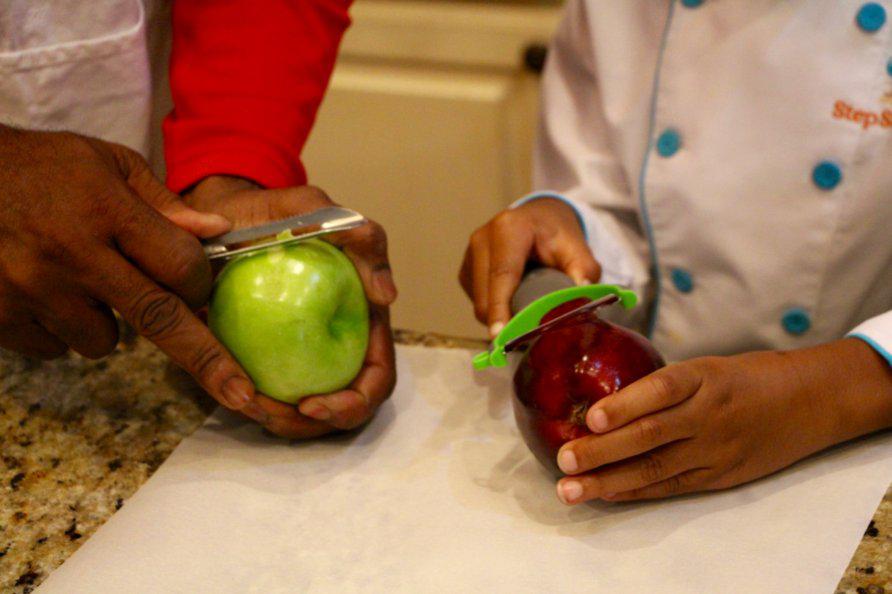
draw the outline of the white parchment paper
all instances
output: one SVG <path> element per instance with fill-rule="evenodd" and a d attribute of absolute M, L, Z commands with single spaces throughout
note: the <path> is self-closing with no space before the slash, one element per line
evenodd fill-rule
<path fill-rule="evenodd" d="M 767 479 L 732 491 L 645 504 L 595 504 L 568 509 L 555 498 L 553 482 L 537 465 L 518 436 L 510 408 L 508 376 L 498 372 L 472 373 L 468 351 L 399 347 L 399 387 L 371 425 L 357 435 L 289 445 L 263 436 L 256 427 L 218 410 L 199 431 L 185 440 L 145 485 L 119 511 L 39 588 L 40 594 L 83 592 L 171 593 L 316 592 L 623 592 L 701 593 L 706 592 L 833 592 L 892 476 L 892 435 L 886 433 L 832 450 Z"/>

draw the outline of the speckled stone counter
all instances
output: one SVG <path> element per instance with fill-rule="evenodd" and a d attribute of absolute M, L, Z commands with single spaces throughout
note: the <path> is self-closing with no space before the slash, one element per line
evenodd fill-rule
<path fill-rule="evenodd" d="M 185 374 L 169 364 L 161 353 L 144 340 L 127 335 L 115 353 L 101 361 L 89 361 L 73 356 L 47 363 L 31 361 L 0 352 L 0 592 L 28 593 L 59 565 L 136 491 L 180 442 L 201 424 L 215 405 Z M 836 591 L 849 594 L 892 594 L 892 487 L 866 529 L 865 535 Z M 398 331 L 399 343 L 454 347 L 481 347 L 481 343 Z"/>

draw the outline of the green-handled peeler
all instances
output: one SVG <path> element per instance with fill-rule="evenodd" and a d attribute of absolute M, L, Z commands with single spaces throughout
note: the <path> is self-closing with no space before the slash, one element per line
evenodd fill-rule
<path fill-rule="evenodd" d="M 547 329 L 582 312 L 619 301 L 627 309 L 634 307 L 638 299 L 634 292 L 615 285 L 594 284 L 589 285 L 569 287 L 548 294 L 538 299 L 517 313 L 494 339 L 490 351 L 477 354 L 473 359 L 473 366 L 477 371 L 490 367 L 502 367 L 507 365 L 507 353 Z M 550 311 L 562 304 L 577 298 L 587 298 L 593 300 L 542 325 L 541 320 Z"/>

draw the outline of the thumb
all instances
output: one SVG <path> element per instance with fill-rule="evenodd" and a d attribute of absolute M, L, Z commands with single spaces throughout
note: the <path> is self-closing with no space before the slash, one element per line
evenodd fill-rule
<path fill-rule="evenodd" d="M 200 212 L 186 205 L 180 197 L 165 187 L 154 175 L 141 155 L 125 147 L 117 145 L 114 148 L 115 156 L 127 179 L 128 183 L 138 196 L 179 227 L 197 237 L 206 238 L 225 233 L 232 228 L 231 221 L 218 214 Z"/>
<path fill-rule="evenodd" d="M 221 215 L 213 213 L 206 213 L 195 210 L 188 206 L 177 196 L 169 192 L 162 185 L 162 189 L 169 194 L 168 199 L 159 206 L 152 203 L 161 213 L 179 227 L 199 238 L 208 238 L 225 233 L 232 228 L 231 222 Z"/>
<path fill-rule="evenodd" d="M 594 257 L 589 247 L 584 241 L 574 238 L 566 239 L 565 244 L 557 251 L 556 256 L 558 267 L 578 285 L 592 284 L 601 279 L 601 267 Z"/>

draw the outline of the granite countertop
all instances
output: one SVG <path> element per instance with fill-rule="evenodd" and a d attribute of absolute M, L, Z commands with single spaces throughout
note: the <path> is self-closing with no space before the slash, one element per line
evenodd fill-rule
<path fill-rule="evenodd" d="M 0 592 L 26 593 L 31 591 L 122 505 L 159 466 L 183 438 L 198 428 L 216 404 L 182 372 L 169 364 L 164 356 L 147 342 L 127 332 L 115 353 L 100 361 L 89 361 L 73 355 L 44 364 L 0 352 Z M 837 589 L 838 594 L 892 594 L 892 486 L 874 516 Z M 481 347 L 481 343 L 426 334 L 397 331 L 398 343 L 453 347 Z"/>

